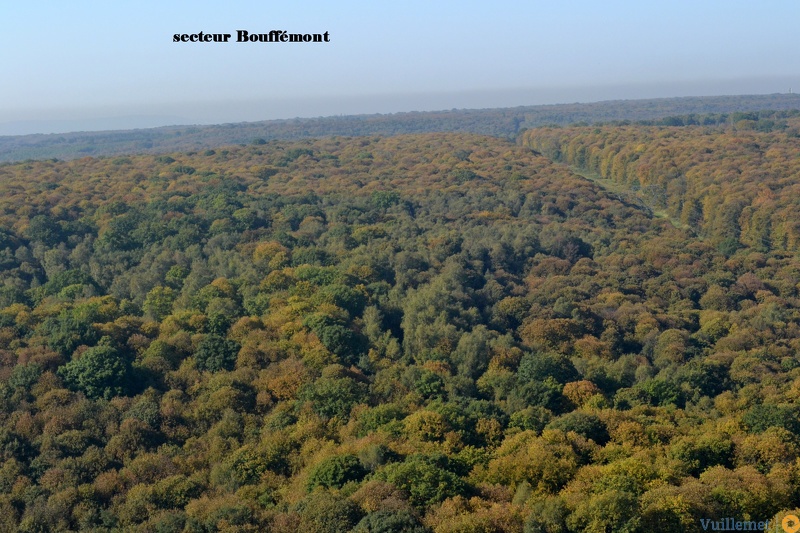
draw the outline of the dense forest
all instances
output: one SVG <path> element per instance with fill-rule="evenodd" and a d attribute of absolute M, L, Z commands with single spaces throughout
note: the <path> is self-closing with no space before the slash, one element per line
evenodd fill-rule
<path fill-rule="evenodd" d="M 681 126 L 630 124 L 528 130 L 517 142 L 481 135 L 448 133 L 274 141 L 165 154 L 0 164 L 0 531 L 110 531 L 437 532 L 703 532 L 702 519 L 777 520 L 800 507 L 800 273 L 797 178 L 800 118 L 755 115 L 680 119 Z"/>
<path fill-rule="evenodd" d="M 641 125 L 534 129 L 524 133 L 521 142 L 542 152 L 554 160 L 561 161 L 613 183 L 634 194 L 655 212 L 660 212 L 704 238 L 728 254 L 741 247 L 760 252 L 780 251 L 796 253 L 800 250 L 800 179 L 800 111 L 779 113 L 733 113 L 724 120 L 711 116 L 673 118 L 668 122 L 688 127 L 645 126 Z"/>
<path fill-rule="evenodd" d="M 542 126 L 621 121 L 659 121 L 692 114 L 716 114 L 724 120 L 729 114 L 746 109 L 754 112 L 800 109 L 800 94 L 785 94 L 697 97 L 649 99 L 485 109 L 456 109 L 444 111 L 305 118 L 216 125 L 175 126 L 122 131 L 80 132 L 44 135 L 0 136 L 0 161 L 20 161 L 30 159 L 73 159 L 88 156 L 102 156 L 214 149 L 221 145 L 247 144 L 269 140 L 294 140 L 328 136 L 389 135 L 442 132 L 475 133 L 514 139 L 524 129 Z"/>

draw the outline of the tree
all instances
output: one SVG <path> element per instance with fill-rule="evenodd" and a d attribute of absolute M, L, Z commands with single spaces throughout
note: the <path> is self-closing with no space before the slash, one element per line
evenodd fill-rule
<path fill-rule="evenodd" d="M 557 429 L 566 432 L 572 431 L 601 445 L 605 445 L 609 441 L 609 437 L 607 429 L 605 425 L 595 414 L 573 411 L 554 420 L 547 426 L 550 429 Z"/>
<path fill-rule="evenodd" d="M 575 381 L 579 376 L 573 364 L 565 355 L 553 352 L 528 352 L 521 359 L 517 373 L 518 380 L 522 383 L 543 381 L 548 378 L 552 378 L 559 383 L 563 385 L 569 382 Z"/>
<path fill-rule="evenodd" d="M 303 324 L 314 332 L 325 347 L 331 352 L 338 356 L 346 363 L 354 363 L 365 350 L 366 346 L 366 338 L 356 333 L 343 325 L 336 319 L 321 313 L 314 313 L 306 317 Z"/>
<path fill-rule="evenodd" d="M 354 502 L 340 496 L 323 491 L 315 491 L 307 497 L 299 506 L 300 518 L 300 530 L 309 533 L 338 533 L 351 530 L 361 518 L 362 512 Z"/>
<path fill-rule="evenodd" d="M 175 290 L 169 287 L 157 286 L 150 291 L 145 299 L 143 307 L 146 313 L 155 320 L 160 321 L 172 312 L 173 304 L 177 296 Z"/>
<path fill-rule="evenodd" d="M 584 499 L 567 519 L 567 525 L 574 531 L 589 531 L 617 533 L 633 533 L 639 524 L 637 495 L 628 492 L 611 490 L 598 494 L 590 495 Z"/>
<path fill-rule="evenodd" d="M 752 407 L 746 412 L 742 419 L 743 424 L 751 431 L 755 433 L 760 433 L 765 431 L 771 427 L 781 427 L 795 434 L 800 433 L 800 409 L 793 405 L 760 404 Z"/>
<path fill-rule="evenodd" d="M 454 473 L 448 469 L 450 467 L 448 459 L 441 455 L 412 455 L 403 462 L 390 464 L 376 474 L 374 479 L 386 481 L 407 492 L 411 503 L 422 508 L 441 502 L 449 497 L 465 493 L 467 489 L 466 483 Z"/>
<path fill-rule="evenodd" d="M 360 521 L 352 531 L 354 533 L 427 533 L 430 531 L 420 523 L 418 518 L 408 510 L 380 510 L 368 514 Z"/>
<path fill-rule="evenodd" d="M 130 360 L 112 346 L 100 345 L 88 349 L 79 357 L 71 361 L 59 369 L 59 374 L 70 388 L 84 392 L 89 398 L 102 398 L 109 399 L 113 397 L 125 394 L 133 388 L 131 383 L 133 375 Z"/>
<path fill-rule="evenodd" d="M 214 372 L 222 370 L 231 370 L 235 365 L 240 346 L 236 341 L 226 339 L 218 335 L 210 334 L 205 337 L 199 345 L 195 355 L 196 362 L 198 369 Z"/>
<path fill-rule="evenodd" d="M 349 481 L 357 481 L 364 477 L 366 471 L 361 464 L 358 458 L 353 455 L 346 454 L 327 458 L 315 466 L 310 474 L 306 487 L 309 492 L 314 490 L 316 487 L 331 488 L 340 488 Z"/>
<path fill-rule="evenodd" d="M 47 345 L 64 356 L 70 356 L 78 346 L 93 344 L 99 340 L 99 335 L 93 324 L 97 318 L 94 312 L 82 313 L 74 309 L 63 310 L 59 315 L 45 319 L 36 330 L 46 338 Z"/>
<path fill-rule="evenodd" d="M 299 395 L 300 399 L 311 402 L 313 409 L 320 415 L 326 418 L 338 417 L 344 420 L 348 417 L 353 406 L 365 399 L 367 389 L 365 385 L 347 377 L 323 377 L 310 384 L 303 387 Z"/>
<path fill-rule="evenodd" d="M 38 241 L 48 246 L 53 246 L 63 241 L 62 229 L 58 222 L 54 220 L 50 216 L 41 214 L 32 217 L 25 232 L 27 237 L 32 241 Z"/>

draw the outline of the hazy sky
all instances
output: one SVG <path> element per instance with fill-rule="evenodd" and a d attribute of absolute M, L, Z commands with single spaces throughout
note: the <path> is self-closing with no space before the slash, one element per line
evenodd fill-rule
<path fill-rule="evenodd" d="M 271 1 L 31 0 L 20 2 L 7 1 L 0 6 L 0 123 L 15 123 L 19 130 L 58 130 L 57 121 L 68 122 L 126 118 L 161 123 L 207 123 L 342 114 L 522 105 L 646 97 L 787 92 L 791 86 L 800 91 L 800 57 L 797 34 L 800 6 L 798 0 L 737 1 L 733 0 L 605 1 L 366 1 Z M 205 32 L 234 34 L 241 28 L 257 34 L 281 29 L 293 33 L 330 33 L 330 43 L 173 43 L 173 34 Z"/>

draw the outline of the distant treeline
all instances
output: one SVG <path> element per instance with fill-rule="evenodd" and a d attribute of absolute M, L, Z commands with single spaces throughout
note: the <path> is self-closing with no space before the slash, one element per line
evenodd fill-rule
<path fill-rule="evenodd" d="M 81 157 L 207 149 L 223 145 L 259 143 L 275 139 L 292 140 L 316 137 L 382 135 L 439 132 L 475 133 L 503 137 L 515 137 L 521 130 L 546 125 L 592 124 L 600 122 L 631 121 L 673 121 L 675 125 L 684 125 L 684 117 L 703 115 L 706 120 L 727 120 L 728 114 L 746 111 L 754 114 L 763 110 L 784 110 L 800 108 L 800 96 L 793 94 L 693 97 L 628 101 L 612 101 L 584 104 L 545 105 L 490 109 L 400 113 L 265 121 L 205 126 L 175 126 L 137 130 L 18 136 L 0 136 L 0 161 L 20 161 L 30 159 L 76 159 Z"/>
<path fill-rule="evenodd" d="M 654 119 L 633 121 L 629 120 L 618 120 L 605 123 L 598 123 L 594 125 L 613 126 L 624 126 L 633 124 L 644 126 L 708 126 L 735 125 L 744 129 L 750 129 L 763 132 L 778 131 L 784 130 L 788 127 L 786 119 L 800 116 L 800 109 L 787 110 L 738 111 L 729 113 L 709 113 L 703 114 L 691 113 L 687 115 L 670 116 Z M 589 125 L 584 122 L 572 124 L 576 126 Z"/>

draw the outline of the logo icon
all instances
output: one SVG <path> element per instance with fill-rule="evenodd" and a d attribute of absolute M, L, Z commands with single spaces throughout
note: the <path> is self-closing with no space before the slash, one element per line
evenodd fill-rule
<path fill-rule="evenodd" d="M 782 520 L 781 524 L 785 532 L 790 533 L 795 533 L 800 531 L 800 519 L 795 515 L 786 515 Z"/>

